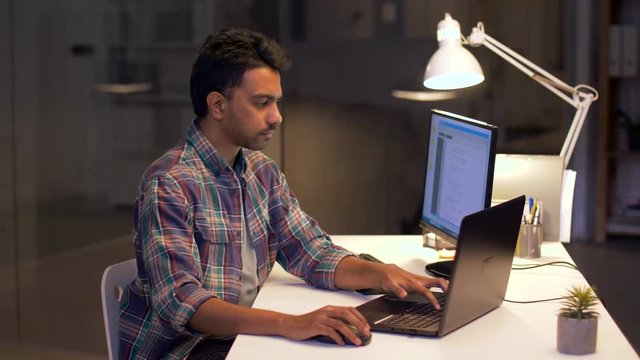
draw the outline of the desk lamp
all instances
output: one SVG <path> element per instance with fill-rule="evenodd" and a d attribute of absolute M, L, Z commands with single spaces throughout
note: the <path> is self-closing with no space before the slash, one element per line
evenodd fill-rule
<path fill-rule="evenodd" d="M 483 23 L 479 22 L 470 35 L 466 38 L 461 34 L 459 22 L 452 18 L 450 14 L 446 12 L 444 20 L 439 22 L 437 31 L 438 49 L 432 56 L 427 65 L 424 78 L 424 87 L 439 90 L 448 90 L 464 88 L 479 84 L 485 79 L 482 70 L 477 60 L 463 45 L 478 47 L 483 45 L 519 69 L 531 78 L 555 94 L 575 108 L 576 112 L 560 153 L 566 170 L 591 103 L 598 98 L 598 92 L 592 87 L 581 83 L 573 88 L 485 33 Z"/>
<path fill-rule="evenodd" d="M 483 72 L 477 60 L 463 45 L 478 47 L 483 45 L 575 108 L 576 112 L 560 153 L 558 157 L 541 155 L 529 156 L 525 159 L 512 158 L 498 154 L 494 179 L 494 196 L 499 193 L 518 192 L 510 195 L 514 196 L 524 193 L 545 195 L 539 198 L 545 202 L 545 239 L 557 239 L 564 242 L 569 240 L 573 191 L 573 183 L 575 179 L 575 172 L 567 168 L 570 159 L 590 106 L 598 97 L 598 92 L 591 86 L 580 84 L 574 87 L 570 86 L 485 33 L 483 22 L 479 22 L 468 37 L 462 36 L 459 23 L 447 12 L 444 19 L 438 23 L 437 36 L 439 47 L 427 64 L 424 79 L 424 87 L 437 90 L 450 90 L 468 87 L 478 84 L 484 80 Z M 513 164 L 519 160 L 525 160 L 519 162 L 519 166 L 541 168 L 536 170 L 551 168 L 555 170 L 539 171 L 535 182 L 527 185 L 506 177 L 504 174 L 512 175 L 516 172 Z M 502 189 L 498 182 L 509 184 L 516 183 L 515 188 L 510 187 Z"/>

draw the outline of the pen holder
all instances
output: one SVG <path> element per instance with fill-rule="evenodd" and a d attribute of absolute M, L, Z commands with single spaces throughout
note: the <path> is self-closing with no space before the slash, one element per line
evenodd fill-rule
<path fill-rule="evenodd" d="M 521 224 L 520 230 L 517 242 L 515 256 L 522 258 L 537 258 L 541 256 L 541 244 L 543 240 L 543 231 L 542 224 Z"/>

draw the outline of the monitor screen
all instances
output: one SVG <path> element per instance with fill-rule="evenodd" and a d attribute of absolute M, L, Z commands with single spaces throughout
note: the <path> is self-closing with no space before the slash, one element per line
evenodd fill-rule
<path fill-rule="evenodd" d="M 497 127 L 472 119 L 444 111 L 432 110 L 426 165 L 421 223 L 422 227 L 438 236 L 447 238 L 448 242 L 455 244 L 463 217 L 490 206 L 496 150 Z"/>

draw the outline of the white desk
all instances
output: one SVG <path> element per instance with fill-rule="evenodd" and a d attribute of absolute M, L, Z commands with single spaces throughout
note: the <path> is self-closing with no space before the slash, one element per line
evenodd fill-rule
<path fill-rule="evenodd" d="M 359 347 L 342 347 L 310 341 L 294 341 L 279 337 L 239 335 L 228 356 L 228 360 L 265 359 L 271 358 L 312 360 L 316 359 L 329 360 L 358 358 L 363 360 L 378 359 L 463 359 L 467 358 L 494 359 L 577 359 L 577 357 L 558 353 L 556 349 L 556 314 L 560 307 L 559 301 L 532 304 L 515 304 L 505 302 L 497 309 L 440 339 L 374 332 L 370 345 Z M 350 291 L 329 291 L 312 288 L 277 266 L 256 299 L 254 307 L 274 310 L 292 314 L 306 313 L 326 305 L 356 306 L 376 296 L 366 296 Z M 421 236 L 333 236 L 333 242 L 357 253 L 367 252 L 386 262 L 392 262 L 418 274 L 424 274 L 424 264 L 438 260 L 435 250 L 422 247 Z M 576 271 L 568 268 L 553 266 L 548 266 L 537 269 L 512 271 L 506 296 L 510 300 L 532 300 L 558 297 L 564 295 L 567 288 L 575 284 L 586 284 L 584 277 Z M 580 357 L 586 359 L 606 359 L 619 360 L 639 358 L 607 311 L 600 305 L 597 349 L 596 354 Z M 542 263 L 557 260 L 573 261 L 560 243 L 543 243 L 541 258 L 532 260 L 515 259 L 515 263 Z"/>

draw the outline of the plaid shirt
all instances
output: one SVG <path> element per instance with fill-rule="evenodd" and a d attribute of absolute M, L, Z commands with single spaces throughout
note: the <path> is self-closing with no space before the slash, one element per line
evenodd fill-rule
<path fill-rule="evenodd" d="M 339 261 L 352 253 L 332 244 L 328 236 L 315 221 L 300 209 L 297 199 L 289 189 L 284 176 L 273 162 L 259 151 L 242 149 L 233 170 L 206 138 L 195 120 L 183 141 L 152 164 L 142 177 L 134 210 L 134 243 L 138 272 L 137 279 L 124 290 L 120 318 L 120 358 L 151 359 L 183 359 L 204 335 L 185 327 L 201 303 L 215 296 L 235 305 L 239 299 L 242 271 L 241 242 L 243 213 L 246 219 L 250 238 L 256 251 L 258 282 L 262 286 L 276 261 L 292 274 L 317 287 L 335 290 L 334 271 Z"/>

